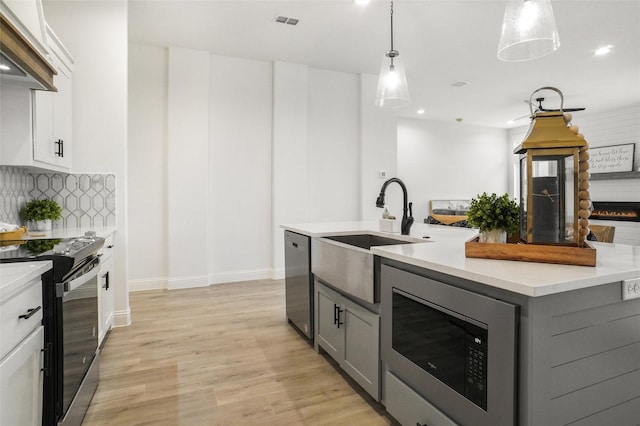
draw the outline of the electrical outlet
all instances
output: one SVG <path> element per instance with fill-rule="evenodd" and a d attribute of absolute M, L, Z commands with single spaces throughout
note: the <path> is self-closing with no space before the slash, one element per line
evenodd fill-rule
<path fill-rule="evenodd" d="M 633 278 L 635 279 L 630 279 L 622 281 L 622 296 L 623 300 L 627 300 L 631 299 L 640 298 L 640 278 Z"/>
<path fill-rule="evenodd" d="M 387 171 L 381 170 L 379 172 L 379 178 L 383 179 L 386 178 L 387 173 L 385 172 Z"/>

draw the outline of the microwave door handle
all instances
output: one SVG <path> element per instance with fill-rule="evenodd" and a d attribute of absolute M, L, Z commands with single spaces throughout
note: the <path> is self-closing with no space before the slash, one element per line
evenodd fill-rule
<path fill-rule="evenodd" d="M 63 283 L 59 283 L 56 285 L 57 295 L 58 298 L 61 298 L 65 296 L 70 292 L 86 283 L 96 276 L 97 276 L 99 268 L 94 268 L 89 272 L 73 280 Z"/>

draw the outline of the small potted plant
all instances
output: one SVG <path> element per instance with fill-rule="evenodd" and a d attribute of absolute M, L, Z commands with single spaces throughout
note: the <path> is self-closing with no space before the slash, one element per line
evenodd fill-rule
<path fill-rule="evenodd" d="M 62 210 L 58 203 L 53 200 L 45 199 L 36 199 L 27 203 L 22 209 L 20 213 L 22 219 L 28 222 L 28 228 L 37 231 L 50 231 L 52 228 L 52 221 L 60 219 Z"/>
<path fill-rule="evenodd" d="M 486 192 L 471 200 L 470 207 L 467 213 L 468 221 L 474 228 L 478 228 L 480 232 L 480 242 L 502 243 L 506 243 L 507 234 L 510 235 L 518 229 L 519 225 L 519 208 L 516 202 L 510 199 L 507 193 L 499 197 L 494 193 L 488 196 Z"/>

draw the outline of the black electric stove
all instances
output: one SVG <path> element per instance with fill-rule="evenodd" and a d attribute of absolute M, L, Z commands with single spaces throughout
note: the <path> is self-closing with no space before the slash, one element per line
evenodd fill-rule
<path fill-rule="evenodd" d="M 43 426 L 58 425 L 80 425 L 97 385 L 98 377 L 98 360 L 97 339 L 98 315 L 97 296 L 98 290 L 99 252 L 105 240 L 89 232 L 80 237 L 56 239 L 49 238 L 11 241 L 2 241 L 0 248 L 0 263 L 6 263 L 51 260 L 53 265 L 51 270 L 42 275 L 44 342 L 44 353 Z"/>

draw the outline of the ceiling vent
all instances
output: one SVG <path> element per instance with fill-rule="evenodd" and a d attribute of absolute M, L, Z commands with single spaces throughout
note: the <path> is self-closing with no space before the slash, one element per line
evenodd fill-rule
<path fill-rule="evenodd" d="M 456 81 L 452 83 L 451 84 L 450 86 L 459 88 L 470 84 L 469 82 L 461 81 Z"/>
<path fill-rule="evenodd" d="M 293 25 L 297 25 L 299 21 L 299 19 L 291 18 L 283 16 L 278 16 L 275 18 L 275 22 L 284 24 Z"/>

